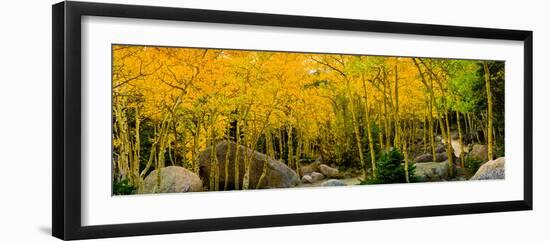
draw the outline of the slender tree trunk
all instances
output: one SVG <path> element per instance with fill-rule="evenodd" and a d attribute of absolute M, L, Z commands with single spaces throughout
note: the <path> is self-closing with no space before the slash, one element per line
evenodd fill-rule
<path fill-rule="evenodd" d="M 467 119 L 467 113 L 462 113 L 463 117 L 464 117 L 463 119 L 464 125 L 464 129 L 463 134 L 464 132 L 463 140 L 463 144 L 467 145 L 471 140 L 472 137 L 471 132 L 471 128 L 470 130 L 469 125 Z M 465 149 L 464 147 L 463 150 Z"/>
<path fill-rule="evenodd" d="M 295 169 L 296 167 L 294 164 L 293 144 L 293 136 L 292 134 L 293 128 L 291 124 L 289 124 L 287 130 L 287 150 L 288 148 L 287 159 L 288 165 L 291 169 Z"/>
<path fill-rule="evenodd" d="M 350 111 L 352 115 L 352 123 L 354 130 L 354 135 L 357 147 L 359 153 L 360 163 L 362 170 L 363 176 L 363 180 L 367 179 L 366 167 L 364 158 L 363 153 L 362 144 L 359 131 L 358 122 L 355 112 L 356 111 L 353 97 L 350 88 L 349 84 L 349 80 L 347 80 L 347 88 L 348 94 L 350 101 Z"/>
<path fill-rule="evenodd" d="M 300 165 L 301 157 L 303 149 L 303 139 L 302 134 L 300 130 L 300 126 L 299 119 L 300 119 L 298 116 L 297 121 L 297 126 L 296 130 L 297 134 L 297 146 L 294 161 L 295 159 L 295 169 L 297 173 L 298 173 Z"/>
<path fill-rule="evenodd" d="M 423 130 L 422 128 L 423 135 L 422 139 L 423 145 L 423 151 L 424 153 L 427 149 L 427 132 L 426 127 L 427 129 L 426 121 L 426 117 L 423 117 L 422 122 Z"/>
<path fill-rule="evenodd" d="M 156 166 L 157 174 L 157 188 L 160 188 L 161 177 L 161 173 L 160 170 L 165 167 L 165 157 L 166 149 L 168 145 L 168 136 L 167 138 L 168 127 L 170 123 L 170 121 L 167 116 L 161 124 L 159 128 L 160 129 L 159 134 L 159 145 L 158 149 L 157 168 Z"/>
<path fill-rule="evenodd" d="M 250 182 L 250 175 L 251 167 L 255 150 L 255 148 L 254 148 L 257 144 L 258 139 L 256 136 L 251 138 L 252 140 L 249 139 L 249 143 L 247 144 L 248 148 L 247 153 L 245 160 L 245 172 L 243 178 L 243 190 L 248 190 L 252 184 Z"/>
<path fill-rule="evenodd" d="M 182 161 L 182 166 L 185 168 L 189 169 L 190 166 L 187 159 L 187 145 L 186 147 L 187 136 L 185 130 L 183 130 L 181 134 L 182 135 L 181 142 L 180 141 L 181 146 L 180 150 L 181 150 Z"/>
<path fill-rule="evenodd" d="M 457 110 L 456 112 L 456 116 L 457 120 L 456 119 L 458 132 L 459 136 L 459 144 L 460 148 L 459 152 L 459 156 L 461 167 L 464 168 L 463 150 L 463 137 L 460 120 L 460 114 Z"/>
<path fill-rule="evenodd" d="M 376 119 L 378 130 L 378 136 L 380 148 L 380 151 L 382 151 L 386 149 L 383 137 L 383 127 L 382 114 L 378 114 Z M 379 111 L 382 112 L 382 110 L 380 106 L 380 104 L 378 101 L 377 106 Z"/>
<path fill-rule="evenodd" d="M 441 117 L 441 111 L 439 111 L 436 105 L 435 100 L 435 95 L 433 89 L 433 85 L 432 80 L 430 77 L 429 86 L 429 90 L 432 102 L 432 105 L 436 106 L 436 115 L 439 125 L 443 141 L 444 140 L 445 140 L 446 148 L 446 152 L 448 160 L 449 171 L 451 177 L 454 177 L 454 166 L 452 156 L 451 137 L 447 111 L 445 110 L 443 114 L 445 116 Z M 445 122 L 443 122 L 443 118 L 445 119 Z M 443 96 L 444 100 L 445 96 Z"/>
<path fill-rule="evenodd" d="M 483 62 L 484 73 L 484 77 L 486 86 L 487 100 L 488 107 L 487 108 L 487 136 L 488 156 L 488 160 L 493 160 L 493 108 L 493 104 L 491 90 L 491 85 L 489 67 L 487 61 Z"/>
<path fill-rule="evenodd" d="M 400 129 L 401 129 L 400 125 L 399 108 L 399 102 L 398 81 L 398 73 L 397 64 L 396 64 L 394 69 L 395 75 L 395 102 L 394 113 L 395 129 L 394 146 L 397 148 L 401 149 Z"/>
<path fill-rule="evenodd" d="M 436 155 L 434 139 L 433 116 L 433 107 L 435 104 L 435 96 L 433 91 L 433 87 L 432 78 L 428 81 L 427 81 L 421 68 L 419 62 L 418 64 L 417 58 L 413 58 L 413 62 L 415 65 L 421 78 L 422 82 L 429 94 L 428 107 L 428 118 L 430 133 L 430 141 L 432 150 L 432 154 L 433 162 L 436 162 Z M 441 119 L 437 110 L 437 105 L 436 108 L 436 114 L 437 118 L 441 123 Z"/>
<path fill-rule="evenodd" d="M 235 173 L 234 174 L 234 189 L 237 190 L 239 189 L 239 184 L 240 180 L 239 173 L 239 161 L 240 163 L 239 156 L 240 144 L 241 140 L 240 127 L 240 121 L 237 121 L 236 128 L 236 146 L 234 160 Z"/>
<path fill-rule="evenodd" d="M 283 134 L 281 132 L 280 128 L 279 130 L 277 130 L 278 137 L 279 151 L 278 159 L 281 161 L 283 161 L 283 140 L 282 142 Z"/>
<path fill-rule="evenodd" d="M 141 119 L 139 109 L 136 105 L 135 110 L 135 130 L 134 137 L 135 141 L 134 150 L 134 161 L 132 169 L 133 177 L 133 184 L 138 187 L 141 185 L 140 172 L 139 174 L 140 164 L 140 151 L 141 147 L 140 134 L 140 121 Z"/>
<path fill-rule="evenodd" d="M 421 124 L 419 119 L 414 119 L 413 122 L 416 126 L 415 125 L 414 137 L 411 142 L 411 146 L 410 144 L 409 147 L 410 149 L 412 144 L 416 146 L 418 143 L 418 137 L 420 132 L 419 127 L 420 129 Z M 416 150 L 417 151 L 419 148 L 416 149 Z"/>
<path fill-rule="evenodd" d="M 404 163 L 405 161 L 404 165 L 405 177 L 407 183 L 410 183 L 409 176 L 409 157 L 407 145 L 407 141 L 405 140 L 403 140 L 403 147 Z"/>
<path fill-rule="evenodd" d="M 372 176 L 375 180 L 377 178 L 376 173 L 376 166 L 375 153 L 372 135 L 371 126 L 370 114 L 368 98 L 368 93 L 365 79 L 363 74 L 362 76 L 363 88 L 364 92 L 365 100 L 364 108 L 366 124 L 367 133 L 369 145 L 369 149 L 371 160 L 371 168 Z"/>
<path fill-rule="evenodd" d="M 430 96 L 430 100 L 428 104 L 428 118 L 429 132 L 429 136 L 431 149 L 433 162 L 436 162 L 436 150 L 434 136 L 434 132 L 433 113 L 433 109 L 431 97 Z"/>
<path fill-rule="evenodd" d="M 251 146 L 248 139 L 245 135 L 245 139 L 246 147 L 244 155 L 244 170 L 242 188 L 244 190 L 248 190 L 249 188 L 250 167 L 249 163 L 250 153 L 250 152 L 254 150 L 251 150 Z"/>
<path fill-rule="evenodd" d="M 384 143 L 383 135 L 382 130 L 383 129 L 379 128 L 378 135 L 378 139 L 380 146 L 380 150 L 384 150 L 386 149 Z M 382 126 L 380 122 L 379 125 L 380 128 Z"/>
<path fill-rule="evenodd" d="M 479 125 L 481 128 L 483 133 L 483 137 L 487 144 L 489 143 L 488 138 L 488 121 L 486 117 L 486 115 L 482 114 L 482 118 L 483 119 L 479 120 Z"/>
<path fill-rule="evenodd" d="M 242 189 L 244 190 L 248 190 L 251 184 L 250 183 L 250 173 L 252 160 L 257 142 L 258 138 L 257 135 L 252 133 L 251 135 L 245 135 L 245 139 L 246 147 L 249 148 L 245 150 L 244 169 L 243 180 Z M 245 117 L 244 122 L 244 126 L 247 126 L 248 121 Z M 256 129 L 254 124 L 249 132 Z M 248 128 L 245 130 L 249 130 Z"/>
<path fill-rule="evenodd" d="M 210 144 L 211 148 L 210 161 L 209 185 L 209 190 L 212 191 L 216 191 L 215 187 L 217 163 L 217 157 L 215 141 L 214 132 L 213 130 L 210 130 Z M 213 129 L 213 127 L 210 128 Z"/>
<path fill-rule="evenodd" d="M 450 176 L 453 177 L 454 177 L 455 173 L 455 168 L 453 159 L 454 155 L 452 145 L 452 138 L 450 129 L 450 125 L 447 111 L 445 111 L 444 115 L 445 119 L 446 131 L 447 136 L 446 147 Z"/>
<path fill-rule="evenodd" d="M 168 145 L 168 155 L 170 163 L 172 166 L 176 166 L 174 159 L 173 151 L 173 147 L 172 149 L 171 145 Z"/>
<path fill-rule="evenodd" d="M 471 132 L 475 130 L 475 128 L 473 126 L 471 115 L 470 113 L 466 113 L 468 114 L 466 115 L 469 128 Z"/>
<path fill-rule="evenodd" d="M 261 186 L 261 184 L 265 178 L 267 171 L 268 163 L 273 153 L 273 145 L 271 135 L 269 128 L 268 129 L 265 134 L 266 140 L 266 152 L 262 170 L 262 172 L 259 179 L 257 184 L 256 185 L 256 189 L 259 189 Z"/>
<path fill-rule="evenodd" d="M 198 122 L 196 122 L 196 129 L 194 133 L 193 134 L 193 150 L 192 154 L 193 166 L 193 170 L 195 174 L 199 175 L 199 168 L 200 166 L 198 158 L 199 146 L 200 126 Z"/>
<path fill-rule="evenodd" d="M 114 109 L 116 119 L 115 123 L 117 128 L 116 131 L 118 135 L 118 140 L 120 141 L 119 148 L 119 155 L 117 159 L 117 165 L 119 172 L 119 180 L 127 179 L 128 181 L 132 182 L 129 164 L 130 160 L 131 152 L 130 142 L 128 134 L 128 123 L 125 111 L 122 108 L 121 104 L 117 102 L 115 105 L 115 111 Z"/>
<path fill-rule="evenodd" d="M 231 149 L 231 138 L 230 133 L 227 133 L 226 147 L 226 151 L 224 167 L 224 190 L 226 190 L 228 189 L 229 179 L 229 160 Z"/>
<path fill-rule="evenodd" d="M 140 176 L 141 179 L 144 179 L 143 178 L 147 173 L 152 165 L 153 161 L 154 161 L 156 156 L 157 143 L 158 141 L 156 137 L 154 141 L 151 145 L 149 157 L 148 161 L 145 168 L 141 171 Z M 155 126 L 154 135 L 155 137 L 156 135 L 156 128 Z"/>
<path fill-rule="evenodd" d="M 420 123 L 417 123 L 416 119 L 412 119 L 411 121 L 410 119 L 410 126 L 412 126 L 411 131 L 411 132 L 408 139 L 409 139 L 408 147 L 410 151 L 413 151 L 413 147 L 417 147 L 418 125 Z"/>
<path fill-rule="evenodd" d="M 178 148 L 178 147 L 180 144 L 178 140 L 178 135 L 176 125 L 177 127 L 177 122 L 173 120 L 172 129 L 174 137 L 173 146 L 173 158 L 176 160 L 174 161 L 176 166 L 180 166 L 184 167 L 184 162 L 182 161 L 183 162 L 178 161 L 177 157 L 177 153 L 179 153 L 180 152 Z"/>
<path fill-rule="evenodd" d="M 383 103 L 384 107 L 384 122 L 385 136 L 386 140 L 385 145 L 386 150 L 388 150 L 390 147 L 390 139 L 389 120 L 387 106 L 386 88 L 386 84 L 384 83 Z"/>
<path fill-rule="evenodd" d="M 369 143 L 369 149 L 371 160 L 371 170 L 373 178 L 377 178 L 376 173 L 376 160 L 375 155 L 374 142 L 372 136 L 372 132 L 370 122 L 370 118 L 367 118 L 367 132 Z M 367 114 L 368 112 L 370 110 L 367 110 Z"/>
<path fill-rule="evenodd" d="M 220 165 L 219 160 L 217 157 L 217 145 L 215 136 L 213 136 L 213 141 L 214 157 L 214 161 L 215 173 L 214 178 L 215 176 L 214 185 L 214 189 L 215 191 L 219 191 L 220 177 Z"/>

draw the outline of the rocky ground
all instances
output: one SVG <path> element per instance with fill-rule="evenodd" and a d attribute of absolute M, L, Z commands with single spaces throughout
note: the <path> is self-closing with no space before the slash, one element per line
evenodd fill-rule
<path fill-rule="evenodd" d="M 361 173 L 356 170 L 340 170 L 336 167 L 327 165 L 318 160 L 308 164 L 304 164 L 299 168 L 297 173 L 280 161 L 268 158 L 265 154 L 257 152 L 231 142 L 223 141 L 217 144 L 214 152 L 210 146 L 199 154 L 200 166 L 200 176 L 182 167 L 171 166 L 161 169 L 159 174 L 156 169 L 146 177 L 142 186 L 138 189 L 136 193 L 158 193 L 208 191 L 209 187 L 209 177 L 212 167 L 211 154 L 215 152 L 220 171 L 225 169 L 226 159 L 228 166 L 228 190 L 233 190 L 234 184 L 235 163 L 239 163 L 240 181 L 242 184 L 245 154 L 251 161 L 250 189 L 265 188 L 309 187 L 324 186 L 347 186 L 360 184 Z M 434 163 L 431 153 L 423 153 L 415 156 L 413 162 L 416 167 L 415 174 L 420 182 L 504 179 L 505 157 L 487 161 L 487 146 L 477 144 L 471 145 L 471 150 L 464 148 L 466 155 L 477 160 L 483 160 L 483 165 L 474 173 L 469 173 L 459 166 L 457 161 L 461 146 L 457 140 L 453 139 L 451 143 L 453 150 L 453 159 L 457 165 L 455 178 L 449 178 L 449 167 L 443 141 L 439 144 L 436 150 L 437 157 Z M 225 175 L 225 171 L 218 173 L 220 182 L 219 187 L 223 190 Z M 156 182 L 160 179 L 160 185 Z"/>

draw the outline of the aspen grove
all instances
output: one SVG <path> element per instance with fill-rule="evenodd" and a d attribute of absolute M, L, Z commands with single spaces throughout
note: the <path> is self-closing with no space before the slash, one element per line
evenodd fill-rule
<path fill-rule="evenodd" d="M 349 185 L 420 182 L 450 180 L 470 180 L 480 175 L 480 166 L 504 156 L 504 65 L 503 61 L 306 53 L 144 46 L 112 45 L 112 172 L 113 194 L 239 190 L 281 187 Z M 177 171 L 169 175 L 170 168 Z"/>

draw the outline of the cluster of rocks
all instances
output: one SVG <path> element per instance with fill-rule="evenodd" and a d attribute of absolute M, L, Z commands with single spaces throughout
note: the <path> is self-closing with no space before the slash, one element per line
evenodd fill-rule
<path fill-rule="evenodd" d="M 316 172 L 312 172 L 312 173 L 302 176 L 301 181 L 304 183 L 314 183 L 322 180 L 325 179 L 325 175 L 321 174 L 323 173 Z"/>
<path fill-rule="evenodd" d="M 249 186 L 253 188 L 276 188 L 293 187 L 300 183 L 297 173 L 282 162 L 268 158 L 265 154 L 257 152 L 236 143 L 227 141 L 221 141 L 216 146 L 215 154 L 218 161 L 219 179 L 219 187 L 225 186 L 225 162 L 227 159 L 228 189 L 231 190 L 235 188 L 235 162 L 239 164 L 239 181 L 241 188 L 245 170 L 245 154 L 250 163 L 250 167 Z M 208 190 L 205 185 L 209 184 L 211 169 L 215 167 L 211 161 L 212 147 L 208 147 L 199 154 L 200 169 L 198 175 L 182 167 L 171 166 L 152 171 L 145 179 L 143 183 L 137 192 L 142 194 L 147 193 L 194 192 Z M 265 165 L 265 173 L 263 179 L 261 176 L 264 170 Z M 238 148 L 238 156 L 235 155 Z M 319 175 L 314 178 L 320 178 Z"/>
<path fill-rule="evenodd" d="M 250 161 L 250 177 L 249 181 L 250 187 L 269 188 L 294 187 L 300 183 L 321 186 L 343 186 L 347 185 L 342 179 L 345 175 L 337 169 L 325 164 L 318 160 L 300 167 L 297 173 L 280 161 L 274 160 L 263 154 L 229 141 L 222 141 L 216 145 L 215 155 L 218 161 L 220 187 L 225 185 L 225 159 L 228 163 L 228 186 L 231 191 L 235 186 L 235 162 L 238 162 L 240 176 L 238 181 L 242 183 L 245 157 Z M 144 180 L 137 192 L 141 194 L 152 193 L 167 193 L 198 192 L 208 189 L 202 184 L 208 184 L 213 163 L 211 162 L 212 146 L 199 153 L 200 171 L 200 176 L 182 167 L 170 166 L 152 171 Z M 441 145 L 436 149 L 437 155 L 435 163 L 430 153 L 417 156 L 414 160 L 415 166 L 415 174 L 420 182 L 448 180 L 449 174 L 449 164 L 446 153 L 445 146 Z M 487 161 L 487 146 L 475 144 L 466 156 L 478 160 L 486 161 L 469 180 L 505 179 L 505 157 Z M 458 175 L 462 176 L 463 169 L 457 168 Z M 261 176 L 265 169 L 265 173 L 263 179 Z M 237 148 L 239 155 L 235 156 Z"/>
<path fill-rule="evenodd" d="M 320 184 L 320 186 L 346 186 L 345 182 L 337 179 L 343 178 L 344 176 L 337 168 L 331 167 L 318 161 L 315 161 L 311 163 L 303 166 L 299 168 L 299 173 L 302 177 L 301 182 L 305 184 Z"/>
<path fill-rule="evenodd" d="M 438 181 L 447 180 L 449 176 L 449 164 L 447 160 L 443 162 L 433 162 L 419 163 L 415 164 L 415 174 L 419 181 L 423 182 L 432 181 Z M 485 162 L 476 172 L 469 180 L 484 180 L 505 179 L 505 157 L 499 157 L 499 158 Z M 457 180 L 466 180 L 464 176 L 464 169 L 463 169 L 455 165 Z"/>
<path fill-rule="evenodd" d="M 449 163 L 446 151 L 446 146 L 443 144 L 439 144 L 436 149 L 436 154 L 435 163 L 432 154 L 428 153 L 419 155 L 413 159 L 416 168 L 415 173 L 419 181 L 423 182 L 430 181 L 438 181 L 447 180 L 449 176 Z M 465 154 L 465 158 L 482 161 L 483 164 L 469 180 L 500 179 L 504 178 L 504 158 L 502 157 L 488 162 L 487 152 L 488 148 L 487 145 L 474 144 L 469 147 L 470 151 Z M 457 180 L 466 180 L 464 176 L 464 169 L 457 166 L 455 166 Z M 454 149 L 452 157 L 455 164 L 458 157 L 454 155 Z"/>
<path fill-rule="evenodd" d="M 448 156 L 446 150 L 447 146 L 441 143 L 437 146 L 435 150 L 436 154 L 435 158 L 435 162 L 432 154 L 430 153 L 421 154 L 413 159 L 416 168 L 414 173 L 420 182 L 435 181 L 439 181 L 447 179 L 449 175 L 449 165 Z M 453 162 L 457 158 L 454 154 L 454 150 L 451 145 Z"/>

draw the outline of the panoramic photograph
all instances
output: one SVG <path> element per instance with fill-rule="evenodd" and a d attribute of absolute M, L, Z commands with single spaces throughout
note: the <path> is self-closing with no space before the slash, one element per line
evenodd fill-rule
<path fill-rule="evenodd" d="M 492 60 L 361 55 L 349 54 L 267 51 L 112 44 L 112 195 L 122 195 L 289 188 L 422 183 L 431 182 L 492 180 L 505 178 L 505 97 L 505 62 Z"/>

